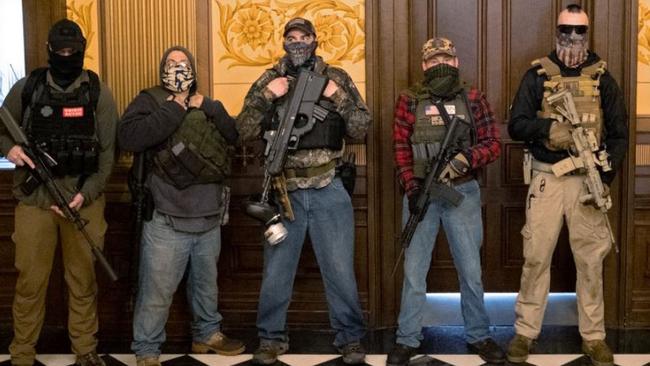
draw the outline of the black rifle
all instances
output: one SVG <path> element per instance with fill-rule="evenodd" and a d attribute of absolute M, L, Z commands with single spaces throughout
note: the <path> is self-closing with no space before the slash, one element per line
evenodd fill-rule
<path fill-rule="evenodd" d="M 95 257 L 108 276 L 113 281 L 119 279 L 100 250 L 84 228 L 88 221 L 82 218 L 78 211 L 69 207 L 67 200 L 56 183 L 51 169 L 57 165 L 56 161 L 38 146 L 30 143 L 26 136 L 9 111 L 4 107 L 0 107 L 0 117 L 15 142 L 20 145 L 27 156 L 31 159 L 35 166 L 33 169 L 26 165 L 30 172 L 32 179 L 44 184 L 51 198 L 67 219 L 73 223 L 82 234 L 92 251 Z"/>
<path fill-rule="evenodd" d="M 137 292 L 140 246 L 144 221 L 151 220 L 153 212 L 153 204 L 150 192 L 145 185 L 146 173 L 146 152 L 133 155 L 133 165 L 129 174 L 129 189 L 131 193 L 132 201 L 132 208 L 135 218 L 133 221 L 133 235 L 132 252 L 129 273 L 130 281 L 132 288 L 131 294 L 128 305 L 131 310 L 134 308 L 135 299 Z"/>
<path fill-rule="evenodd" d="M 280 215 L 268 203 L 268 197 L 271 189 L 275 189 L 277 199 L 282 206 L 284 212 L 284 216 L 291 220 L 295 219 L 293 213 L 286 188 L 286 182 L 283 173 L 285 163 L 289 151 L 297 149 L 301 137 L 312 130 L 315 123 L 325 119 L 329 111 L 318 104 L 322 94 L 328 82 L 328 78 L 312 71 L 302 70 L 299 75 L 289 95 L 289 102 L 284 113 L 281 117 L 277 130 L 267 130 L 263 137 L 266 141 L 263 191 L 259 202 L 251 201 L 244 202 L 247 214 L 259 220 L 268 228 L 280 224 Z M 286 229 L 276 226 L 275 234 L 270 232 L 265 233 L 268 243 L 275 244 L 283 240 L 286 235 Z"/>
<path fill-rule="evenodd" d="M 393 277 L 406 248 L 408 248 L 419 223 L 422 221 L 427 211 L 430 202 L 434 199 L 441 199 L 455 206 L 460 205 L 464 198 L 462 194 L 449 185 L 450 182 L 444 182 L 441 173 L 456 153 L 456 140 L 460 137 L 458 133 L 458 129 L 461 124 L 467 124 L 467 122 L 455 116 L 452 119 L 447 112 L 443 103 L 440 102 L 435 104 L 447 128 L 446 132 L 437 155 L 433 160 L 433 164 L 425 179 L 423 187 L 417 199 L 415 207 L 410 213 L 409 218 L 400 236 L 401 250 L 392 273 Z"/>

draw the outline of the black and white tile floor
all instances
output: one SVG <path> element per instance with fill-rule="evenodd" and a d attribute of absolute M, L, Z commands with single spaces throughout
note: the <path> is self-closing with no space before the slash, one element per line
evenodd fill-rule
<path fill-rule="evenodd" d="M 252 366 L 250 353 L 236 356 L 204 355 L 192 354 L 166 354 L 161 356 L 162 366 Z M 410 365 L 415 366 L 489 366 L 476 355 L 428 355 L 414 358 Z M 344 364 L 339 355 L 315 354 L 287 354 L 279 357 L 279 361 L 273 366 L 339 366 Z M 536 354 L 530 356 L 527 363 L 517 365 L 526 366 L 588 366 L 592 364 L 584 355 L 564 355 Z M 66 354 L 44 354 L 37 356 L 36 366 L 64 366 L 73 365 L 75 361 L 74 355 Z M 621 354 L 615 356 L 615 364 L 619 366 L 650 366 L 650 354 Z M 136 366 L 136 361 L 132 354 L 108 354 L 102 356 L 107 366 Z M 384 366 L 386 361 L 386 355 L 367 355 L 366 360 L 366 365 L 375 366 Z M 0 366 L 10 366 L 9 355 L 0 355 Z"/>
<path fill-rule="evenodd" d="M 477 356 L 469 353 L 464 340 L 464 328 L 457 326 L 436 326 L 423 329 L 424 338 L 421 351 L 427 355 L 411 361 L 411 366 L 489 366 Z M 590 361 L 581 354 L 581 339 L 576 326 L 544 326 L 541 334 L 527 363 L 515 366 L 591 366 Z M 256 329 L 227 329 L 228 336 L 243 340 L 246 345 L 246 354 L 230 357 L 215 355 L 186 354 L 190 348 L 186 340 L 170 340 L 163 345 L 161 360 L 164 366 L 251 366 L 252 353 L 258 345 Z M 274 366 L 344 366 L 342 360 L 332 345 L 333 333 L 311 330 L 291 330 L 291 354 L 282 355 Z M 615 364 L 619 366 L 650 366 L 650 329 L 626 330 L 607 329 L 607 340 L 615 355 Z M 39 340 L 36 366 L 67 366 L 75 364 L 75 355 L 69 354 L 70 346 L 65 329 L 45 327 Z M 386 354 L 393 347 L 395 339 L 395 328 L 370 330 L 363 343 L 367 351 L 366 365 L 385 366 Z M 108 366 L 136 366 L 136 360 L 130 349 L 130 339 L 100 340 L 98 350 Z M 501 347 L 506 347 L 514 333 L 512 326 L 491 328 L 491 334 Z M 0 352 L 7 352 L 11 330 L 0 326 Z M 0 366 L 10 366 L 9 354 L 0 354 Z"/>

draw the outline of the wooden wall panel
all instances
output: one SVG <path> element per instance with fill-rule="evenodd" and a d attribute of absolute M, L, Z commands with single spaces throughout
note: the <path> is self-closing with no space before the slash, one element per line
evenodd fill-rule
<path fill-rule="evenodd" d="M 180 45 L 189 49 L 195 55 L 197 50 L 196 0 L 143 0 L 139 1 L 119 0 L 101 1 L 102 36 L 104 79 L 112 88 L 119 112 L 123 110 L 141 89 L 159 84 L 159 67 L 161 56 L 166 49 L 174 45 Z"/>
<path fill-rule="evenodd" d="M 521 144 L 511 141 L 507 133 L 508 108 L 530 60 L 544 55 L 553 49 L 553 28 L 557 12 L 571 1 L 445 0 L 366 0 L 366 97 L 374 119 L 368 134 L 354 198 L 357 251 L 355 259 L 363 308 L 371 326 L 394 325 L 398 313 L 402 278 L 389 276 L 399 250 L 397 240 L 401 225 L 401 193 L 396 181 L 392 142 L 393 109 L 398 92 L 422 77 L 420 48 L 425 40 L 437 34 L 451 37 L 458 46 L 463 77 L 486 92 L 498 120 L 503 142 L 502 158 L 480 173 L 485 223 L 484 264 L 487 291 L 517 291 L 519 279 L 524 202 L 527 189 L 521 178 Z M 103 77 L 115 93 L 121 110 L 141 88 L 157 83 L 157 65 L 164 48 L 179 42 L 198 54 L 200 87 L 209 90 L 211 49 L 207 30 L 210 25 L 208 0 L 110 1 L 100 3 L 102 37 Z M 634 170 L 635 147 L 631 145 L 628 165 L 613 188 L 615 206 L 611 218 L 622 252 L 608 257 L 605 270 L 607 326 L 640 326 L 650 324 L 648 277 L 648 245 L 640 245 L 647 234 L 650 206 L 650 168 L 643 166 Z M 252 326 L 255 319 L 262 264 L 261 227 L 240 211 L 241 199 L 259 190 L 260 169 L 244 150 L 238 152 L 233 180 L 237 182 L 231 207 L 231 223 L 223 229 L 223 249 L 219 264 L 220 304 L 227 326 Z M 129 160 L 118 162 L 107 193 L 109 203 L 106 215 L 109 222 L 106 254 L 122 279 L 110 285 L 100 272 L 101 340 L 120 339 L 131 336 L 131 283 L 128 276 L 132 251 L 129 195 L 125 184 Z M 579 1 L 589 12 L 592 20 L 591 47 L 610 63 L 610 71 L 625 92 L 627 105 L 634 106 L 634 72 L 628 60 L 633 59 L 636 0 Z M 328 323 L 320 278 L 309 246 L 305 246 L 289 317 L 289 324 L 323 328 Z M 8 321 L 13 282 L 13 250 L 9 240 L 13 200 L 10 194 L 10 172 L 1 172 L 0 183 L 0 325 Z M 26 26 L 32 37 L 27 37 L 28 70 L 47 61 L 43 40 L 55 14 L 66 14 L 63 0 L 59 9 L 37 14 Z M 176 295 L 168 326 L 170 339 L 188 339 L 189 315 L 182 290 Z M 50 293 L 60 294 L 48 297 L 48 324 L 61 326 L 65 317 L 62 275 L 60 271 L 53 274 Z M 449 281 L 432 282 L 431 290 L 452 289 L 454 272 L 444 238 L 441 234 L 431 271 L 442 271 Z M 564 274 L 572 274 L 565 237 L 559 242 L 553 266 Z M 173 10 L 185 15 L 172 22 L 164 15 Z M 552 285 L 557 291 L 575 280 L 567 278 Z M 35 11 L 37 1 L 24 1 L 25 7 Z M 154 25 L 139 20 L 151 18 Z"/>
<path fill-rule="evenodd" d="M 460 59 L 461 77 L 485 92 L 498 120 L 503 146 L 501 158 L 482 171 L 480 177 L 486 229 L 484 242 L 483 275 L 486 291 L 517 291 L 519 286 L 521 251 L 521 229 L 525 215 L 523 205 L 528 187 L 523 184 L 521 169 L 522 144 L 511 140 L 507 132 L 509 108 L 523 75 L 535 58 L 543 57 L 554 49 L 556 17 L 560 10 L 573 1 L 558 0 L 540 1 L 494 1 L 414 0 L 403 3 L 375 0 L 380 10 L 368 15 L 378 24 L 366 28 L 372 31 L 371 50 L 383 56 L 370 68 L 368 80 L 381 90 L 368 95 L 375 118 L 374 127 L 378 129 L 369 144 L 378 156 L 392 153 L 391 127 L 392 123 L 392 107 L 397 93 L 422 77 L 420 47 L 425 40 L 434 36 L 447 36 L 456 44 Z M 593 25 L 590 32 L 590 47 L 610 63 L 617 63 L 610 71 L 626 94 L 626 100 L 629 104 L 630 85 L 626 59 L 631 53 L 628 47 L 621 48 L 630 24 L 628 12 L 636 3 L 630 0 L 614 0 L 602 1 L 577 1 L 587 10 Z M 393 162 L 380 161 L 374 168 L 379 195 L 374 197 L 381 216 L 382 265 L 388 265 L 395 257 L 394 243 L 400 231 L 401 203 L 402 194 L 394 181 L 396 173 Z M 561 234 L 553 261 L 554 273 L 552 291 L 571 291 L 575 285 L 575 273 L 565 228 Z M 617 219 L 628 214 L 624 207 L 625 187 L 619 188 L 620 181 L 614 185 L 613 193 L 617 203 L 610 215 L 618 241 L 626 239 L 625 221 Z M 444 235 L 439 235 L 431 271 L 449 280 L 454 270 L 450 266 Z M 620 256 L 610 255 L 606 262 L 606 292 L 616 294 L 620 292 L 622 260 Z M 607 324 L 622 324 L 617 296 L 607 296 Z M 391 291 L 399 295 L 401 277 L 393 279 L 381 275 L 383 298 L 390 298 Z M 449 288 L 449 283 L 430 281 L 429 291 L 443 291 Z M 380 313 L 390 324 L 392 304 L 389 309 Z M 408 73 L 401 71 L 407 65 Z M 626 177 L 627 170 L 620 173 Z"/>

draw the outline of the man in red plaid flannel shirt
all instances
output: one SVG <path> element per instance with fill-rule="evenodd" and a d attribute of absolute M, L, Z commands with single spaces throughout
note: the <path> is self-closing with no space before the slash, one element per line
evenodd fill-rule
<path fill-rule="evenodd" d="M 415 355 L 423 337 L 421 331 L 422 309 L 426 299 L 426 279 L 437 234 L 442 222 L 460 281 L 461 305 L 465 326 L 466 339 L 469 349 L 489 363 L 503 363 L 506 355 L 490 336 L 488 319 L 483 300 L 483 288 L 481 278 L 480 250 L 483 235 L 480 190 L 476 177 L 476 170 L 497 159 L 500 153 L 499 136 L 494 117 L 485 95 L 478 90 L 461 82 L 458 75 L 458 60 L 453 43 L 446 38 L 434 38 L 424 44 L 422 50 L 423 80 L 400 94 L 396 105 L 394 123 L 394 136 L 395 159 L 398 169 L 400 182 L 406 193 L 403 203 L 403 224 L 407 221 L 410 211 L 414 208 L 425 178 L 439 150 L 447 128 L 437 108 L 442 104 L 451 117 L 455 116 L 467 122 L 459 138 L 453 145 L 454 156 L 439 177 L 465 197 L 458 207 L 438 199 L 431 199 L 423 220 L 419 224 L 411 242 L 405 253 L 403 290 L 395 348 L 388 354 L 387 365 L 392 366 L 408 365 L 409 358 Z"/>

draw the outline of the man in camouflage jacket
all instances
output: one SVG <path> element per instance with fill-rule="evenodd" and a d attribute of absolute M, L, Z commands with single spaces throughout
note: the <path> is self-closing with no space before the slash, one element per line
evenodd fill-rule
<path fill-rule="evenodd" d="M 288 338 L 285 324 L 295 275 L 307 230 L 322 273 L 330 312 L 331 325 L 337 332 L 334 344 L 343 355 L 344 362 L 348 364 L 363 363 L 365 352 L 359 342 L 366 332 L 358 296 L 354 268 L 354 221 L 351 200 L 340 179 L 335 173 L 335 167 L 343 152 L 343 134 L 358 140 L 364 137 L 371 119 L 367 108 L 349 75 L 341 69 L 329 66 L 315 54 L 317 43 L 315 29 L 310 21 L 295 17 L 284 26 L 284 48 L 287 53 L 273 68 L 269 69 L 253 84 L 246 97 L 243 109 L 238 118 L 238 129 L 243 140 L 259 139 L 263 131 L 269 129 L 278 118 L 278 112 L 288 100 L 288 93 L 302 68 L 326 75 L 329 80 L 321 99 L 330 108 L 323 125 L 332 127 L 329 131 L 339 131 L 308 147 L 300 146 L 289 154 L 284 169 L 290 201 L 295 215 L 295 221 L 283 220 L 288 232 L 286 239 L 275 246 L 264 243 L 264 275 L 259 302 L 257 324 L 261 345 L 255 352 L 253 361 L 258 364 L 274 364 L 278 355 L 288 351 Z M 303 139 L 318 132 L 312 129 Z M 333 150 L 337 144 L 342 147 Z"/>

